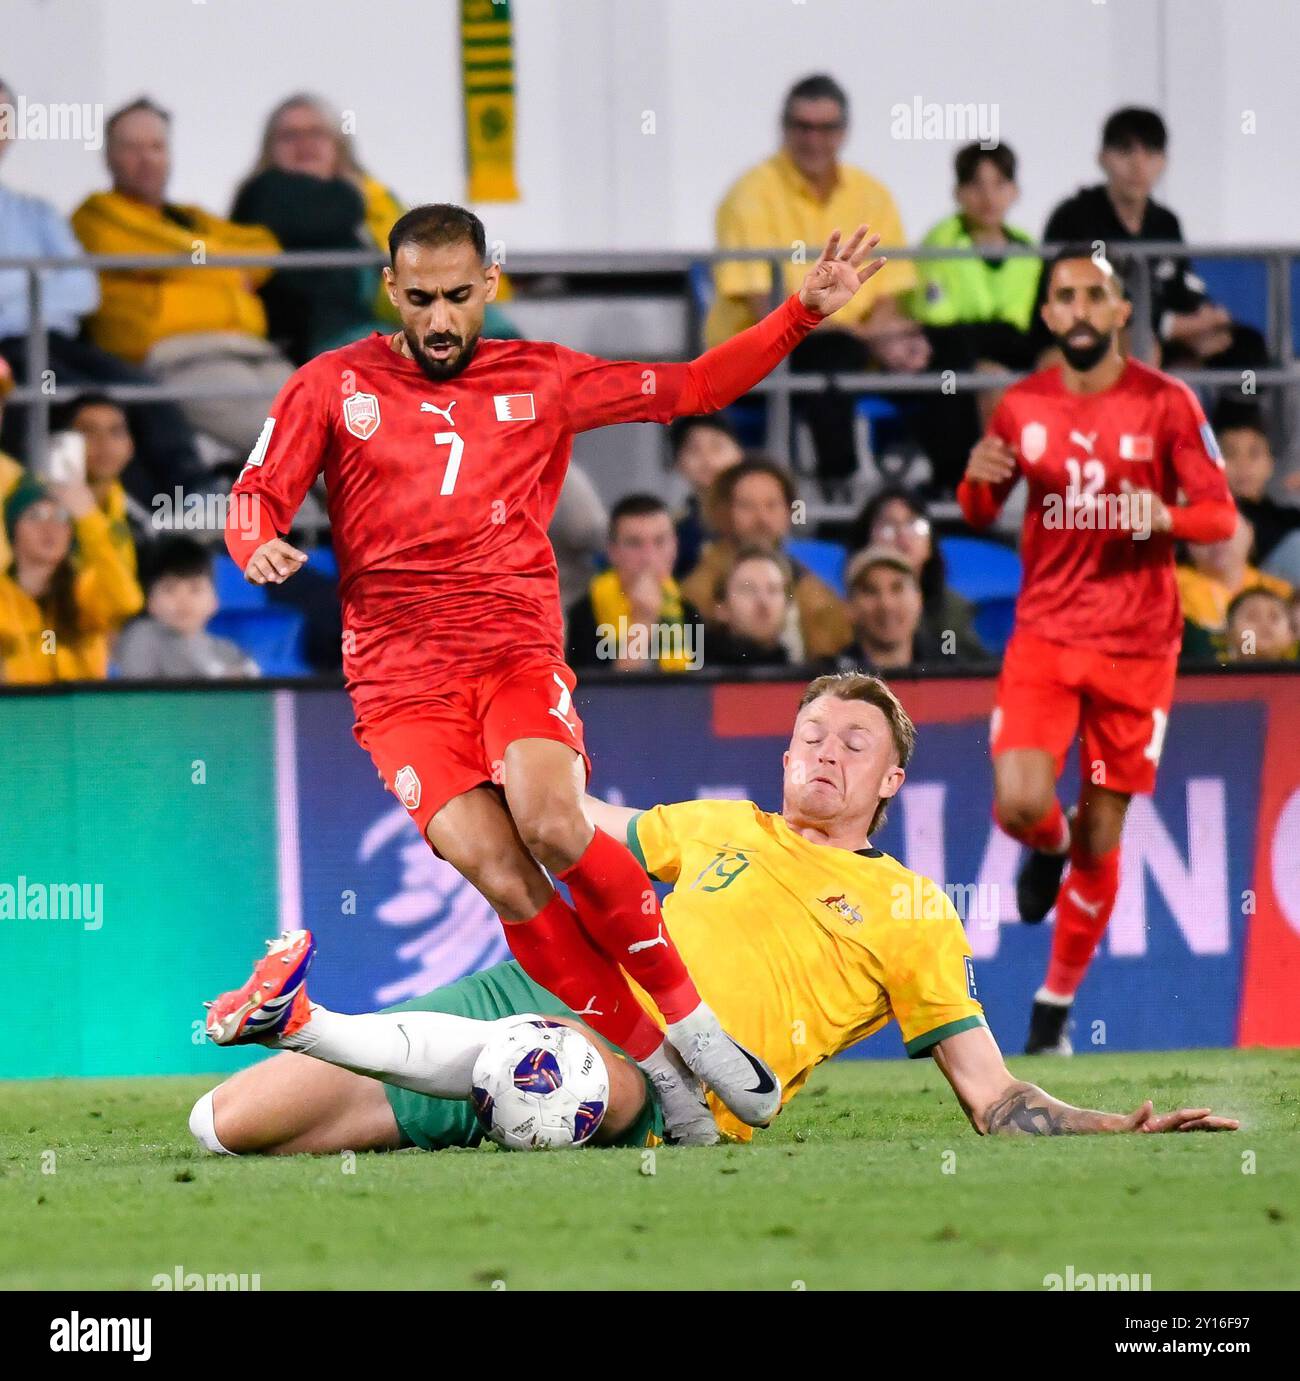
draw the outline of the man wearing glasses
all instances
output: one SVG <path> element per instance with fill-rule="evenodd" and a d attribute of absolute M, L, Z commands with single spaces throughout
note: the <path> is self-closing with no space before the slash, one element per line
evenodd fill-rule
<path fill-rule="evenodd" d="M 894 198 L 887 188 L 865 171 L 839 161 L 848 130 L 848 97 L 832 77 L 814 74 L 796 83 L 786 96 L 782 113 L 782 146 L 776 154 L 744 173 L 725 194 L 716 215 L 716 238 L 719 248 L 782 249 L 788 254 L 783 292 L 795 291 L 806 269 L 806 256 L 834 227 L 869 223 L 886 247 L 908 243 Z M 804 372 L 859 371 L 873 364 L 889 371 L 914 372 L 927 368 L 931 348 L 919 325 L 906 317 L 897 300 L 917 284 L 912 263 L 891 258 L 846 307 L 827 320 L 791 354 L 792 368 Z M 771 307 L 771 270 L 765 261 L 749 260 L 719 263 L 715 270 L 715 298 L 704 327 L 708 345 L 715 345 L 759 321 Z M 853 400 L 845 395 L 813 395 L 802 411 L 812 430 L 820 474 L 826 479 L 840 478 L 856 471 L 852 424 Z"/>

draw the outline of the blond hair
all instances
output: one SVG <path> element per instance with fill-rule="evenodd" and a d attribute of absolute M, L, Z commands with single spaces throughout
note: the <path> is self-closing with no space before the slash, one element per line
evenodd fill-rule
<path fill-rule="evenodd" d="M 871 704 L 881 711 L 889 727 L 899 768 L 906 767 L 915 748 L 916 726 L 897 697 L 881 678 L 867 673 L 851 671 L 823 675 L 813 680 L 805 690 L 798 705 L 798 713 L 822 696 Z M 871 821 L 868 833 L 873 834 L 885 823 L 888 801 L 882 797 Z"/>

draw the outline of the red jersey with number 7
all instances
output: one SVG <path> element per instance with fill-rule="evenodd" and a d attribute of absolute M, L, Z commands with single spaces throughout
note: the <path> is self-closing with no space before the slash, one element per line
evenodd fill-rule
<path fill-rule="evenodd" d="M 689 363 L 610 362 L 551 343 L 481 339 L 466 369 L 446 381 L 434 381 L 380 334 L 312 359 L 284 385 L 232 493 L 254 497 L 255 528 L 236 526 L 247 505 L 232 504 L 226 543 L 242 569 L 261 543 L 289 531 L 295 513 L 317 477 L 323 475 L 340 578 L 345 674 L 359 719 L 429 696 L 523 653 L 564 657 L 556 562 L 546 533 L 569 461 L 572 434 L 602 426 L 637 421 L 667 422 L 677 415 L 723 407 L 763 377 L 821 318 L 792 298 L 757 326 Z"/>
<path fill-rule="evenodd" d="M 1059 644 L 1091 647 L 1109 655 L 1155 657 L 1178 654 L 1183 623 L 1174 570 L 1174 544 L 1180 537 L 1208 543 L 1231 535 L 1236 514 L 1217 444 L 1198 401 L 1186 384 L 1131 359 L 1114 385 L 1096 394 L 1077 394 L 1065 388 L 1060 367 L 1037 372 L 1005 391 L 988 428 L 1014 451 L 1017 473 L 998 486 L 962 481 L 957 494 L 967 520 L 979 528 L 991 522 L 1017 480 L 1023 477 L 1028 489 L 1021 544 L 1023 580 L 1016 608 L 1016 629 Z M 1152 491 L 1168 506 L 1175 526 L 1172 534 L 1150 532 L 1139 497 L 1139 491 Z"/>

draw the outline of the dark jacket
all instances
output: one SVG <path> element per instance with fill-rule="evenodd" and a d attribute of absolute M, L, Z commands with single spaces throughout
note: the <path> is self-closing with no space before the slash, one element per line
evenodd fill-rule
<path fill-rule="evenodd" d="M 774 648 L 765 648 L 748 639 L 735 635 L 724 625 L 712 624 L 706 629 L 704 645 L 704 667 L 709 668 L 756 666 L 781 666 L 790 664 L 789 654 L 785 646 L 779 642 Z"/>
<path fill-rule="evenodd" d="M 356 250 L 364 247 L 365 204 L 360 190 L 345 178 L 324 179 L 272 168 L 252 177 L 240 189 L 231 215 L 234 222 L 268 226 L 286 250 Z M 337 344 L 354 329 L 359 337 L 370 328 L 376 271 L 363 268 L 276 271 L 261 290 L 271 338 L 298 364 Z"/>
<path fill-rule="evenodd" d="M 1120 219 L 1108 194 L 1106 185 L 1084 188 L 1057 206 L 1048 219 L 1043 238 L 1046 242 L 1103 241 L 1109 246 L 1114 243 L 1147 241 L 1182 242 L 1184 238 L 1178 218 L 1171 210 L 1149 199 L 1139 231 L 1135 236 Z M 1208 299 L 1205 286 L 1185 256 L 1168 256 L 1151 261 L 1151 314 L 1153 327 L 1157 330 L 1166 311 L 1181 314 L 1193 312 Z M 1038 300 L 1041 305 L 1046 289 L 1045 281 L 1040 281 Z M 1131 293 L 1131 271 L 1124 276 Z"/>

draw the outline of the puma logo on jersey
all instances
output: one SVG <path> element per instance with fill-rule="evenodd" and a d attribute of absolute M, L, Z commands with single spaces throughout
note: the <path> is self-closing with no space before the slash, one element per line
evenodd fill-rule
<path fill-rule="evenodd" d="M 635 942 L 627 947 L 627 953 L 632 954 L 637 953 L 661 944 L 668 949 L 668 942 L 664 934 L 663 924 L 661 920 L 658 930 L 657 936 L 653 939 L 645 941 Z"/>
<path fill-rule="evenodd" d="M 1095 431 L 1088 434 L 1081 433 L 1073 429 L 1070 433 L 1070 440 L 1084 449 L 1087 454 L 1091 456 L 1098 433 Z"/>
<path fill-rule="evenodd" d="M 1094 918 L 1098 915 L 1102 906 L 1101 900 L 1091 903 L 1087 902 L 1074 888 L 1068 888 L 1066 894 L 1068 898 L 1081 909 Z"/>
<path fill-rule="evenodd" d="M 455 427 L 455 423 L 452 414 L 457 400 L 451 400 L 445 409 L 428 402 L 422 402 L 420 406 L 421 412 L 430 412 L 442 416 L 445 420 L 448 426 Z"/>

